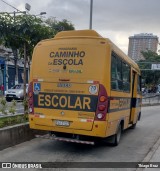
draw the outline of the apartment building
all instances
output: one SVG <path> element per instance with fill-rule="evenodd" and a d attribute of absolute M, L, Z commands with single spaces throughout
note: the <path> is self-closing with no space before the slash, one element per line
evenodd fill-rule
<path fill-rule="evenodd" d="M 150 50 L 154 52 L 157 52 L 158 41 L 158 37 L 157 36 L 152 34 L 153 33 L 143 33 L 139 34 L 135 34 L 134 36 L 130 36 L 129 39 L 128 56 L 132 58 L 134 61 L 138 61 L 142 59 L 144 59 L 142 54 L 141 52 L 143 51 Z"/>

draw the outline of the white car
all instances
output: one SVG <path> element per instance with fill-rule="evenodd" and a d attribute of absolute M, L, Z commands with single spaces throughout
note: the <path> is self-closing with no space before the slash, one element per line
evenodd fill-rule
<path fill-rule="evenodd" d="M 5 93 L 5 95 L 6 101 L 17 100 L 23 100 L 24 96 L 24 84 L 18 84 L 12 87 L 12 88 L 7 90 Z M 28 91 L 28 84 L 26 84 L 26 94 Z"/>

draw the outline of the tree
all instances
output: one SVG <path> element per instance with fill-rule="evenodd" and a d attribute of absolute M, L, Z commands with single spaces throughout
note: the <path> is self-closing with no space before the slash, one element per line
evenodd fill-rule
<path fill-rule="evenodd" d="M 21 15 L 13 16 L 7 13 L 2 13 L 4 14 L 0 14 L 0 39 L 2 43 L 5 47 L 11 48 L 14 56 L 14 60 L 15 68 L 17 67 L 18 55 L 17 50 L 19 50 L 20 54 L 24 56 L 24 43 L 26 44 L 27 54 L 28 59 L 31 59 L 32 53 L 34 47 L 40 40 L 48 38 L 53 37 L 54 33 L 53 29 L 42 23 L 44 22 L 41 19 L 31 15 Z M 15 73 L 15 80 L 17 80 L 18 76 L 17 68 Z"/>
<path fill-rule="evenodd" d="M 14 56 L 15 67 L 16 69 L 15 80 L 17 79 L 18 81 L 18 71 L 17 66 L 18 56 L 17 51 L 18 49 L 20 53 L 24 58 L 24 79 L 23 77 L 24 85 L 24 100 L 26 100 L 26 63 L 30 57 L 31 60 L 31 55 L 34 47 L 40 40 L 52 37 L 55 34 L 52 28 L 43 23 L 41 19 L 31 15 L 24 15 L 12 16 L 6 13 L 0 15 L 0 39 L 3 44 L 7 47 L 12 49 Z M 23 110 L 26 111 L 26 109 Z"/>
<path fill-rule="evenodd" d="M 145 59 L 145 61 L 158 62 L 160 62 L 160 55 L 157 54 L 157 53 L 150 50 L 146 50 L 148 51 L 143 51 L 141 52 L 143 56 Z"/>
<path fill-rule="evenodd" d="M 141 52 L 143 56 L 145 59 L 146 60 L 142 60 L 138 62 L 138 64 L 140 68 L 142 71 L 142 79 L 145 80 L 145 84 L 150 86 L 152 85 L 156 85 L 160 83 L 160 77 L 159 79 L 160 71 L 156 70 L 151 70 L 151 67 L 153 63 L 160 63 L 160 55 L 157 54 L 157 53 L 150 50 L 148 50 L 146 51 Z"/>
<path fill-rule="evenodd" d="M 74 30 L 75 30 L 74 25 L 70 22 L 68 20 L 64 19 L 61 21 L 57 21 L 55 18 L 52 17 L 48 18 L 45 22 L 51 27 L 53 28 L 51 29 L 54 29 L 56 33 L 63 30 L 63 31 Z"/>

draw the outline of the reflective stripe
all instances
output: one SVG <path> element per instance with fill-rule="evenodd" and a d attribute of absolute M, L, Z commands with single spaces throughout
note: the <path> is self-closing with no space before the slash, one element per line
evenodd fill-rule
<path fill-rule="evenodd" d="M 46 135 L 42 136 L 44 135 L 35 135 L 36 138 L 41 138 L 55 140 L 69 142 L 78 143 L 83 144 L 87 144 L 94 145 L 95 143 L 91 141 L 85 141 L 74 139 L 69 138 L 57 137 Z"/>

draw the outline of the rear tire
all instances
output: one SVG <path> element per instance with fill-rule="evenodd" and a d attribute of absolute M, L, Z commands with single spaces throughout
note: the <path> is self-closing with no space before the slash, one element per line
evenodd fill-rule
<path fill-rule="evenodd" d="M 116 134 L 114 136 L 113 146 L 117 146 L 119 144 L 122 132 L 122 128 L 121 124 L 119 124 Z"/>
<path fill-rule="evenodd" d="M 122 124 L 118 124 L 120 125 L 118 127 L 115 135 L 109 137 L 104 141 L 107 143 L 112 146 L 117 146 L 119 144 L 122 132 Z"/>

